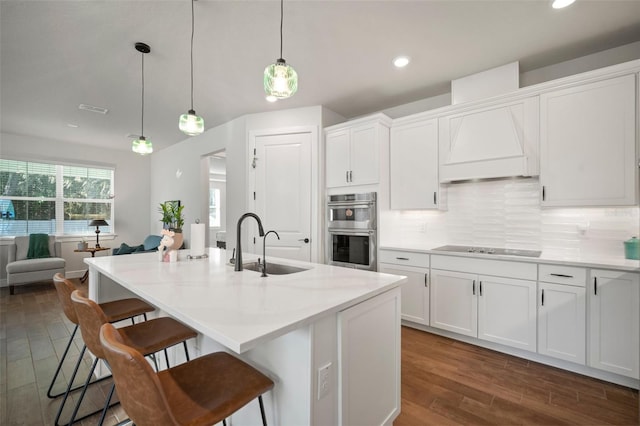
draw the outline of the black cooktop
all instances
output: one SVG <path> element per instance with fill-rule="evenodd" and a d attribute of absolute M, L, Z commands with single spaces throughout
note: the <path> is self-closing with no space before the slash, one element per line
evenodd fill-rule
<path fill-rule="evenodd" d="M 518 256 L 529 257 L 540 257 L 542 251 L 534 250 L 510 249 L 488 247 L 468 246 L 446 245 L 432 249 L 438 251 L 450 252 L 467 253 L 489 254 Z"/>

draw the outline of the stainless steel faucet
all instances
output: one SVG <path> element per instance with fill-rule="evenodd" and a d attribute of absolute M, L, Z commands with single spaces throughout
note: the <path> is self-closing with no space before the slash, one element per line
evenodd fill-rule
<path fill-rule="evenodd" d="M 237 253 L 234 270 L 237 271 L 242 271 L 243 269 L 242 251 L 241 242 L 241 227 L 243 220 L 249 217 L 253 217 L 257 222 L 259 229 L 259 234 L 262 238 L 265 234 L 264 231 L 263 226 L 259 217 L 254 213 L 249 212 L 242 215 L 239 219 L 237 223 L 237 240 L 236 245 Z"/>
<path fill-rule="evenodd" d="M 266 253 L 266 241 L 267 237 L 270 233 L 274 233 L 277 237 L 279 241 L 280 239 L 279 234 L 274 230 L 270 230 L 264 235 L 263 240 L 263 258 L 262 273 L 261 277 L 267 277 L 266 268 L 267 270 Z"/>

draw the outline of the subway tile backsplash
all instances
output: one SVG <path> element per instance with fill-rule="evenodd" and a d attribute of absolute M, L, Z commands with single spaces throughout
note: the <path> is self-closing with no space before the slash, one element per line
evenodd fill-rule
<path fill-rule="evenodd" d="M 561 257 L 624 257 L 623 241 L 640 234 L 640 215 L 638 207 L 595 208 L 541 208 L 539 203 L 540 195 L 538 178 L 529 178 L 458 183 L 448 185 L 448 211 L 408 211 L 382 210 L 380 214 L 380 246 L 433 246 L 445 244 L 454 244 L 540 250 L 553 253 Z"/>

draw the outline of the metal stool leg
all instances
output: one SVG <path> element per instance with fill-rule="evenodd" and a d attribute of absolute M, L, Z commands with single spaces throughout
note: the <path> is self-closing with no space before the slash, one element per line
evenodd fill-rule
<path fill-rule="evenodd" d="M 55 398 L 60 396 L 64 394 L 64 392 L 54 395 L 51 393 L 63 364 L 64 361 L 70 348 L 74 338 L 79 326 L 76 324 L 61 358 L 58 365 L 47 392 L 47 397 L 51 398 Z"/>
<path fill-rule="evenodd" d="M 258 398 L 259 400 L 259 402 L 263 426 L 267 426 L 267 424 L 264 407 L 262 396 L 261 394 Z"/>

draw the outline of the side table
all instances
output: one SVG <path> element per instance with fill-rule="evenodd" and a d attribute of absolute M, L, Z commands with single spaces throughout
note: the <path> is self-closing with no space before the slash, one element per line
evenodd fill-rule
<path fill-rule="evenodd" d="M 108 247 L 89 247 L 85 249 L 75 249 L 74 252 L 78 252 L 91 253 L 91 257 L 95 257 L 95 253 L 101 251 L 110 250 L 110 248 Z M 88 269 L 80 279 L 81 283 L 84 283 L 88 278 L 88 274 L 89 272 Z"/>

